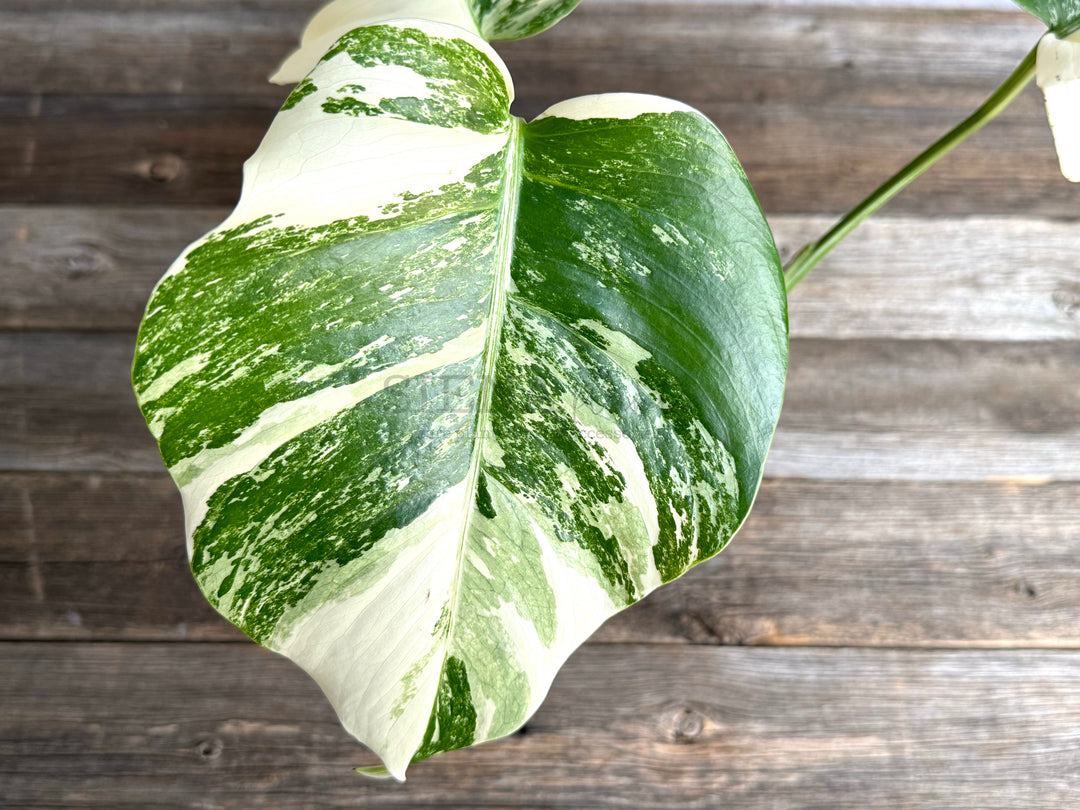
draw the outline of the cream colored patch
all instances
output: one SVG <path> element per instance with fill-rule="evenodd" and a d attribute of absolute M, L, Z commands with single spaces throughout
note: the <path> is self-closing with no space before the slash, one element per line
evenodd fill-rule
<path fill-rule="evenodd" d="M 605 353 L 619 364 L 622 369 L 635 380 L 641 379 L 636 370 L 637 364 L 644 360 L 651 358 L 652 354 L 640 346 L 631 338 L 623 333 L 611 329 L 599 321 L 589 319 L 576 322 L 581 326 L 601 336 L 607 345 L 604 349 Z"/>
<path fill-rule="evenodd" d="M 1039 43 L 1037 54 L 1037 81 L 1044 94 L 1050 125 L 1053 132 L 1062 174 L 1072 182 L 1080 182 L 1080 32 L 1062 40 L 1048 33 Z"/>
<path fill-rule="evenodd" d="M 691 112 L 705 117 L 700 111 L 681 102 L 654 95 L 630 93 L 611 93 L 584 96 L 557 103 L 539 115 L 535 120 L 551 117 L 556 117 L 574 120 L 584 120 L 600 118 L 632 119 L 644 114 L 651 113 Z"/>
<path fill-rule="evenodd" d="M 660 532 L 657 503 L 649 484 L 642 459 L 633 441 L 624 434 L 619 435 L 618 440 L 601 432 L 597 438 L 598 442 L 606 451 L 614 468 L 621 473 L 626 482 L 625 497 L 638 510 L 645 525 L 651 548 L 657 546 Z M 644 568 L 647 572 L 641 585 L 645 593 L 663 584 L 651 553 L 647 553 Z"/>
<path fill-rule="evenodd" d="M 332 568 L 321 576 L 315 590 L 281 620 L 288 634 L 272 646 L 304 668 L 325 692 L 347 731 L 379 755 L 392 776 L 403 781 L 407 767 L 423 740 L 435 700 L 445 655 L 445 641 L 435 634 L 444 606 L 451 597 L 457 568 L 458 526 L 471 497 L 463 481 L 436 499 L 423 515 L 406 527 L 390 531 L 362 557 L 340 568 Z"/>
<path fill-rule="evenodd" d="M 140 404 L 144 406 L 160 398 L 167 393 L 176 385 L 185 379 L 201 371 L 208 364 L 210 355 L 204 353 L 187 358 L 160 375 L 145 389 L 139 395 Z"/>

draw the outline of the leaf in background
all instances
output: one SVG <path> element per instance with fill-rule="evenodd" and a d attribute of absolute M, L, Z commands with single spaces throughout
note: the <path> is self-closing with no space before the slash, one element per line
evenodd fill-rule
<path fill-rule="evenodd" d="M 490 41 L 501 41 L 522 39 L 539 33 L 554 25 L 574 9 L 581 0 L 333 0 L 315 14 L 302 34 L 300 47 L 290 54 L 270 80 L 278 84 L 293 84 L 303 79 L 342 35 L 358 27 L 402 19 L 416 19 L 457 25 Z"/>
<path fill-rule="evenodd" d="M 410 761 L 509 734 L 534 713 L 564 659 L 608 617 L 722 549 L 751 508 L 780 409 L 787 362 L 786 296 L 773 237 L 735 156 L 719 131 L 701 114 L 672 100 L 636 95 L 593 96 L 560 103 L 529 125 L 508 114 L 513 91 L 504 66 L 487 43 L 462 29 L 430 22 L 400 21 L 351 31 L 293 93 L 245 170 L 244 194 L 230 218 L 181 257 L 155 290 L 140 331 L 133 375 L 141 407 L 183 496 L 193 572 L 210 602 L 255 640 L 294 659 L 320 683 L 349 731 L 377 753 L 400 779 Z"/>
<path fill-rule="evenodd" d="M 1080 0 L 1013 0 L 1017 5 L 1042 20 L 1051 31 L 1063 37 L 1075 32 L 1080 28 Z"/>

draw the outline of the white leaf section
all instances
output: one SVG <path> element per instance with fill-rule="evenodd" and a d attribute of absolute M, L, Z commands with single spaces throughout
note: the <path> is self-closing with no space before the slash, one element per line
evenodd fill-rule
<path fill-rule="evenodd" d="M 342 35 L 358 27 L 383 23 L 406 18 L 444 23 L 457 26 L 475 34 L 479 34 L 475 21 L 463 0 L 334 0 L 316 13 L 302 33 L 300 47 L 289 55 L 270 78 L 271 83 L 283 85 L 294 84 L 303 79 Z"/>
<path fill-rule="evenodd" d="M 580 120 L 611 118 L 616 119 L 631 119 L 647 113 L 690 112 L 703 115 L 700 111 L 679 101 L 654 95 L 631 93 L 610 93 L 583 96 L 557 103 L 540 114 L 535 120 L 551 117 Z"/>
<path fill-rule="evenodd" d="M 280 622 L 288 633 L 272 646 L 304 668 L 321 686 L 348 731 L 379 755 L 392 777 L 404 781 L 405 771 L 426 733 L 442 670 L 446 643 L 436 630 L 451 595 L 457 566 L 456 534 L 460 516 L 471 502 L 472 494 L 463 481 L 436 499 L 422 516 L 403 528 L 390 531 L 364 555 L 350 564 L 324 572 L 315 589 Z"/>
<path fill-rule="evenodd" d="M 1080 182 L 1080 32 L 1063 40 L 1049 33 L 1040 42 L 1037 53 L 1037 81 L 1045 96 L 1047 111 L 1063 175 L 1072 182 Z"/>
<path fill-rule="evenodd" d="M 541 705 L 561 665 L 604 621 L 619 610 L 597 577 L 595 564 L 579 546 L 558 540 L 555 526 L 492 477 L 487 481 L 497 518 L 493 521 L 480 516 L 474 521 L 471 539 L 474 546 L 497 548 L 500 555 L 512 555 L 519 544 L 514 538 L 525 537 L 538 546 L 544 583 L 551 591 L 555 608 L 555 638 L 548 642 L 542 640 L 534 623 L 522 617 L 516 605 L 501 600 L 495 614 L 505 635 L 505 645 L 529 680 L 529 702 L 524 712 L 526 719 Z M 483 700 L 477 700 L 478 722 L 477 742 L 489 738 L 488 729 L 490 718 Z M 462 653 L 470 665 L 480 672 L 493 664 Z"/>

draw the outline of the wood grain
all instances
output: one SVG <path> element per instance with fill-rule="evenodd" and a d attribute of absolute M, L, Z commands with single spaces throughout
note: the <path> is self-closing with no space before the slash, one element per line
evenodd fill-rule
<path fill-rule="evenodd" d="M 529 117 L 566 96 L 617 90 L 673 95 L 702 109 L 720 125 L 735 146 L 767 210 L 774 213 L 842 212 L 970 111 L 1010 71 L 1038 36 L 1038 23 L 1023 14 L 977 11 L 789 8 L 647 3 L 586 3 L 571 21 L 536 39 L 501 46 L 518 81 L 518 112 Z M 220 4 L 144 3 L 134 15 L 126 3 L 104 3 L 51 16 L 0 6 L 0 53 L 11 54 L 0 103 L 0 202 L 227 205 L 238 197 L 242 161 L 254 150 L 284 92 L 261 80 L 290 45 L 311 2 L 278 3 L 265 0 L 222 11 Z M 1010 214 L 1018 210 L 1051 217 L 1080 209 L 1080 190 L 1060 179 L 1039 95 L 1033 88 L 1005 115 L 893 204 L 893 212 Z M 84 57 L 94 42 L 108 42 L 91 61 Z M 1009 154 L 1008 182 L 1002 182 L 1002 160 Z"/>
<path fill-rule="evenodd" d="M 1080 227 L 1076 223 L 1033 219 L 965 218 L 935 220 L 888 217 L 866 223 L 798 288 L 791 301 L 791 332 L 796 337 L 996 340 L 1080 339 L 1080 280 L 1076 272 Z M 0 211 L 0 329 L 136 330 L 153 285 L 184 248 L 227 216 L 227 208 L 116 208 L 9 206 Z M 783 258 L 826 231 L 834 223 L 831 217 L 776 216 L 771 220 Z"/>
<path fill-rule="evenodd" d="M 765 474 L 804 478 L 947 481 L 1000 479 L 1016 481 L 1077 480 L 1080 469 L 1080 342 L 1020 343 L 867 340 L 863 341 L 793 340 L 784 408 Z"/>
<path fill-rule="evenodd" d="M 171 96 L 116 98 L 45 98 L 38 117 L 0 116 L 0 204 L 47 204 L 232 205 L 239 198 L 242 163 L 254 152 L 273 117 L 273 110 L 224 99 L 184 97 L 182 106 Z M 969 108 L 885 110 L 858 106 L 831 110 L 826 119 L 818 109 L 790 109 L 781 104 L 750 105 L 707 101 L 696 105 L 719 125 L 735 149 L 767 213 L 843 213 L 970 112 Z M 890 205 L 890 212 L 926 215 L 988 214 L 1005 215 L 1021 210 L 1032 216 L 1067 217 L 1080 208 L 1080 191 L 1061 177 L 1040 97 L 1030 89 L 1016 106 L 950 156 Z M 999 171 L 1006 154 L 1012 170 L 1008 183 L 1001 182 Z M 541 102 L 527 108 L 538 112 L 550 105 Z"/>
<path fill-rule="evenodd" d="M 1009 484 L 846 483 L 781 480 L 766 480 L 748 523 L 726 551 L 607 623 L 594 641 L 704 644 L 965 647 L 1080 647 L 1080 568 L 1074 552 L 1080 542 L 1080 484 L 1015 485 Z M 166 474 L 0 474 L 0 639 L 243 641 L 242 635 L 215 613 L 197 590 L 186 564 L 179 496 Z"/>
<path fill-rule="evenodd" d="M 766 470 L 769 476 L 829 480 L 869 480 L 982 481 L 990 478 L 1032 480 L 1080 480 L 1080 342 L 969 342 L 805 339 L 793 341 L 785 408 Z M 0 470 L 157 472 L 162 468 L 158 451 L 138 411 L 129 382 L 134 339 L 127 333 L 13 333 L 0 333 Z"/>
<path fill-rule="evenodd" d="M 74 644 L 0 645 L 0 750 L 6 754 L 2 806 L 65 808 L 272 808 L 279 810 L 319 807 L 476 807 L 527 807 L 742 808 L 863 810 L 867 807 L 1008 810 L 1018 807 L 1059 810 L 1080 802 L 1075 753 L 1080 740 L 1080 654 L 1073 652 L 923 652 L 628 646 L 586 647 L 572 657 L 524 734 L 415 765 L 406 784 L 364 780 L 350 770 L 373 760 L 342 731 L 316 685 L 290 663 L 248 645 Z"/>

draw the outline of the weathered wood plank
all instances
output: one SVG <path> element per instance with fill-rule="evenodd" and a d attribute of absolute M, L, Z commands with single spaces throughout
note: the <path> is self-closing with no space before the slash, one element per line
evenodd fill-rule
<path fill-rule="evenodd" d="M 969 112 L 1016 63 L 1038 34 L 1038 23 L 1020 14 L 970 11 L 760 8 L 711 4 L 587 3 L 571 22 L 538 39 L 503 46 L 518 81 L 519 112 L 531 116 L 563 97 L 615 89 L 676 96 L 701 108 L 721 125 L 738 151 L 767 209 L 774 213 L 839 212 L 848 208 L 914 154 Z M 256 146 L 283 91 L 265 86 L 260 78 L 290 46 L 296 26 L 274 15 L 302 19 L 311 4 L 253 3 L 220 15 L 199 3 L 182 6 L 148 4 L 136 15 L 126 6 L 108 3 L 84 14 L 68 11 L 43 24 L 47 15 L 10 11 L 7 53 L 13 54 L 8 95 L 0 100 L 0 201 L 11 203 L 135 203 L 230 204 L 238 195 L 241 163 Z M 1032 89 L 1005 115 L 893 204 L 893 210 L 923 213 L 1028 213 L 1055 217 L 1080 208 L 1080 191 L 1060 179 L 1038 93 Z M 109 46 L 86 61 L 96 26 Z M 277 47 L 265 41 L 270 31 L 281 31 Z M 1000 183 L 1001 165 L 1010 166 L 1009 183 Z M 74 96 L 84 81 L 90 97 Z"/>
<path fill-rule="evenodd" d="M 1080 647 L 1080 566 L 1075 551 L 1080 541 L 1080 483 L 1040 485 L 810 482 L 783 479 L 766 481 L 749 522 L 727 551 L 608 622 L 595 641 L 717 644 L 964 647 Z M 0 639 L 171 640 L 242 640 L 241 634 L 217 615 L 197 591 L 186 564 L 179 497 L 167 475 L 7 474 L 0 476 Z"/>
<path fill-rule="evenodd" d="M 182 509 L 176 488 L 165 473 L 142 475 L 72 475 L 0 474 L 0 638 L 56 638 L 162 640 L 243 639 L 242 635 L 217 615 L 196 589 L 188 567 L 183 539 Z M 18 628 L 10 634 L 2 628 L 9 623 Z"/>
<path fill-rule="evenodd" d="M 495 45 L 512 69 L 521 97 L 548 96 L 551 104 L 567 93 L 641 89 L 634 82 L 646 81 L 665 94 L 732 101 L 765 101 L 842 106 L 887 101 L 905 106 L 921 106 L 926 98 L 885 95 L 911 83 L 931 83 L 939 95 L 951 93 L 968 106 L 981 102 L 991 81 L 1008 73 L 1041 32 L 1039 23 L 1023 13 L 950 8 L 838 8 L 832 3 L 806 3 L 780 8 L 749 3 L 656 2 L 588 0 L 568 20 L 536 39 Z M 322 0 L 251 0 L 242 4 L 215 0 L 1 0 L 0 5 L 0 51 L 5 58 L 0 80 L 0 94 L 244 95 L 276 102 L 282 91 L 265 80 L 297 42 L 299 32 Z"/>
<path fill-rule="evenodd" d="M 40 335 L 16 332 L 0 334 L 0 469 L 59 469 L 159 471 L 161 463 L 153 442 L 143 425 L 130 386 L 130 366 L 134 351 L 134 336 L 126 334 L 47 333 Z"/>
<path fill-rule="evenodd" d="M 73 3 L 68 0 L 3 0 L 0 4 L 0 53 L 4 54 L 0 93 L 212 94 L 237 93 L 275 98 L 282 92 L 267 82 L 268 74 L 295 43 L 308 18 L 324 0 L 257 0 L 243 3 L 200 0 L 79 0 Z"/>
<path fill-rule="evenodd" d="M 1075 752 L 1080 741 L 1080 654 L 1073 652 L 927 652 L 626 646 L 586 647 L 571 658 L 525 734 L 417 764 L 404 785 L 360 779 L 350 769 L 372 758 L 345 735 L 315 684 L 288 662 L 247 645 L 124 645 L 75 643 L 0 645 L 0 764 L 5 784 L 0 807 L 82 808 L 309 808 L 315 794 L 321 807 L 379 807 L 473 806 L 479 791 L 485 807 L 770 808 L 1013 810 L 1016 806 L 1056 810 L 1080 803 Z"/>
<path fill-rule="evenodd" d="M 827 258 L 790 296 L 790 325 L 792 336 L 826 338 L 890 338 L 1008 340 L 1080 339 L 1080 224 L 1009 218 L 974 218 L 929 220 L 887 217 L 866 222 Z M 803 245 L 825 233 L 833 220 L 781 217 L 773 222 L 778 243 L 785 261 Z"/>
<path fill-rule="evenodd" d="M 809 478 L 900 480 L 1077 480 L 1080 436 L 1080 343 L 997 343 L 793 340 L 784 410 L 767 467 L 770 475 Z"/>
<path fill-rule="evenodd" d="M 1080 283 L 1076 269 L 1080 243 L 1080 227 L 1075 223 L 1031 219 L 971 218 L 936 220 L 888 217 L 866 223 L 808 279 L 791 299 L 791 330 L 795 337 L 838 338 L 920 338 L 1013 341 L 1080 338 Z M 152 286 L 185 246 L 225 218 L 227 208 L 108 208 L 13 206 L 0 208 L 0 329 L 136 330 Z M 833 225 L 833 218 L 778 216 L 771 219 L 784 258 Z"/>
<path fill-rule="evenodd" d="M 877 480 L 978 481 L 994 478 L 1080 481 L 1080 342 L 960 342 L 872 340 L 840 341 L 794 340 L 786 403 L 766 473 L 772 476 L 827 480 Z M 0 333 L 0 470 L 158 472 L 161 468 L 156 447 L 137 410 L 128 378 L 134 340 L 129 333 Z"/>
<path fill-rule="evenodd" d="M 0 204 L 47 204 L 234 205 L 240 191 L 242 163 L 254 152 L 271 120 L 274 111 L 206 100 L 155 96 L 80 100 L 46 98 L 42 105 L 48 117 L 0 117 Z M 844 212 L 970 112 L 966 108 L 921 110 L 906 108 L 796 108 L 781 104 L 719 103 L 707 100 L 697 105 L 719 124 L 737 152 L 766 210 L 772 214 Z M 1061 177 L 1038 93 L 1030 89 L 1016 106 L 942 162 L 890 206 L 891 212 L 926 215 L 984 214 L 1003 215 L 1023 211 L 1029 216 L 1068 216 L 1080 208 L 1080 191 Z M 548 103 L 532 104 L 522 97 L 531 114 L 546 108 Z M 1013 172 L 1007 184 L 999 179 L 1003 163 Z M 100 109 L 78 113 L 78 108 L 94 102 Z M 65 108 L 53 116 L 53 104 Z M 192 106 L 177 110 L 179 101 Z"/>

